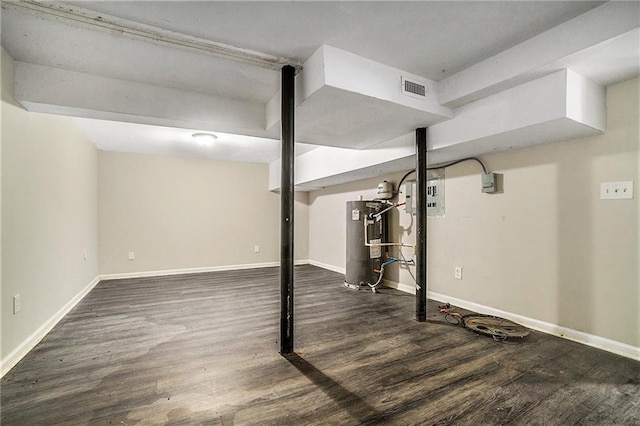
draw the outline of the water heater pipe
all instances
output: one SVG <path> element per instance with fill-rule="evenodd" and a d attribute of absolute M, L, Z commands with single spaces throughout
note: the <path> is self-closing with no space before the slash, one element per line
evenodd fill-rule
<path fill-rule="evenodd" d="M 375 214 L 371 215 L 372 218 L 376 218 L 381 215 L 394 208 L 404 205 L 406 205 L 406 202 L 401 202 L 403 203 L 397 203 L 393 204 L 385 209 Z"/>
<path fill-rule="evenodd" d="M 364 222 L 364 238 L 366 247 L 387 247 L 391 246 L 404 247 L 412 247 L 415 255 L 416 246 L 411 244 L 399 243 L 369 243 L 368 234 L 368 226 L 370 221 L 366 219 L 362 222 Z"/>

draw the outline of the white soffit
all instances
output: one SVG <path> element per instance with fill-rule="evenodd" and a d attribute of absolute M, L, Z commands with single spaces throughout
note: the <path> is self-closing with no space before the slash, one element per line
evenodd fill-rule
<path fill-rule="evenodd" d="M 29 111 L 59 114 L 88 118 L 176 127 L 193 128 L 262 137 L 277 136 L 265 134 L 264 125 L 264 105 L 246 101 L 117 79 L 16 61 L 15 66 L 15 99 Z"/>
<path fill-rule="evenodd" d="M 547 143 L 601 133 L 606 129 L 606 94 L 604 88 L 570 70 L 562 70 L 533 81 L 465 105 L 455 110 L 455 117 L 449 121 L 430 126 L 427 130 L 427 137 L 431 160 L 435 162 L 447 161 L 463 155 L 479 155 L 509 149 L 515 149 L 537 144 Z"/>
<path fill-rule="evenodd" d="M 565 69 L 516 87 L 465 105 L 455 110 L 453 119 L 427 127 L 427 136 L 430 165 L 470 156 L 476 156 L 498 151 L 521 148 L 602 133 L 606 124 L 606 98 L 605 89 L 571 70 Z M 312 190 L 320 186 L 346 182 L 370 177 L 373 172 L 389 173 L 415 167 L 415 136 L 411 133 L 368 149 L 354 150 L 326 147 L 321 147 L 296 159 L 296 170 L 300 170 L 296 177 L 297 188 Z M 270 189 L 277 190 L 279 186 L 279 169 L 277 163 L 270 165 Z"/>
<path fill-rule="evenodd" d="M 589 125 L 565 111 L 565 116 L 557 119 L 570 125 L 558 125 L 558 132 L 547 134 L 537 128 L 552 120 L 494 128 L 486 137 L 485 128 L 472 120 L 469 112 L 481 105 L 490 110 L 490 103 L 510 96 L 512 89 L 564 67 L 571 68 L 604 86 L 640 73 L 639 46 L 640 2 L 611 2 L 591 10 L 453 75 L 437 83 L 346 51 L 326 45 L 320 47 L 305 63 L 305 69 L 296 77 L 297 113 L 297 140 L 335 147 L 364 148 L 413 132 L 416 127 L 447 128 L 446 119 L 459 126 L 470 125 L 479 132 L 466 141 L 458 140 L 443 151 L 453 153 L 455 149 L 482 150 L 495 139 L 527 128 L 530 135 L 540 135 L 539 143 L 582 136 Z M 16 99 L 29 110 L 104 119 L 277 138 L 279 130 L 280 94 L 271 97 L 277 85 L 277 73 L 265 70 L 254 72 L 243 67 L 237 77 L 225 77 L 232 68 L 226 60 L 211 62 L 211 58 L 188 51 L 173 52 L 168 48 L 130 39 L 119 45 L 110 42 L 122 39 L 110 33 L 82 31 L 78 34 L 63 31 L 60 23 L 16 16 L 17 11 L 3 12 L 3 43 L 25 56 L 16 63 Z M 402 95 L 400 89 L 401 75 L 425 83 L 426 101 Z M 167 74 L 155 80 L 147 78 L 144 65 L 161 63 Z M 178 75 L 188 76 L 189 85 L 172 86 L 167 83 Z M 491 122 L 508 122 L 516 119 L 493 115 L 484 118 Z M 129 54 L 124 61 L 113 61 L 124 46 Z M 112 63 L 121 64 L 125 69 L 108 71 Z M 561 129 L 578 123 L 574 133 Z M 167 54 L 167 61 L 149 60 Z M 494 149 L 510 148 L 506 141 Z M 448 107 L 459 107 L 454 116 Z M 183 75 L 177 71 L 183 68 L 190 71 Z M 279 54 L 289 54 L 294 50 L 286 49 Z M 39 65 L 31 62 L 48 58 Z"/>
<path fill-rule="evenodd" d="M 272 96 L 278 86 L 279 72 L 213 56 L 199 51 L 162 44 L 156 44 L 146 40 L 126 37 L 114 32 L 100 31 L 90 27 L 69 25 L 64 21 L 38 16 L 12 9 L 5 9 L 8 5 L 2 1 L 2 45 L 16 61 L 41 65 L 121 80 L 253 102 L 266 103 Z M 99 2 L 85 2 L 95 4 Z"/>
<path fill-rule="evenodd" d="M 568 68 L 596 83 L 605 86 L 624 81 L 640 74 L 640 27 L 632 30 L 602 42 L 557 61 L 545 68 L 551 69 L 562 68 Z"/>
<path fill-rule="evenodd" d="M 563 68 L 572 68 L 598 84 L 609 85 L 640 74 L 640 39 L 638 35 L 638 29 L 640 25 L 640 2 L 612 1 L 592 10 L 461 71 L 438 82 L 438 89 L 442 104 L 451 107 L 456 107 L 499 92 Z"/>
<path fill-rule="evenodd" d="M 452 117 L 452 110 L 440 105 L 435 88 L 435 82 L 376 62 L 324 44 L 305 63 L 303 69 L 296 78 L 296 135 L 299 140 L 310 143 L 356 149 L 362 149 L 410 132 L 416 128 L 430 125 Z M 279 91 L 272 99 L 267 107 L 267 130 L 279 126 L 280 114 L 279 105 L 280 97 Z M 402 88 L 403 78 L 425 87 L 425 97 L 403 94 Z"/>
<path fill-rule="evenodd" d="M 298 190 L 307 191 L 326 186 L 358 180 L 390 172 L 405 170 L 412 167 L 415 160 L 415 140 L 413 132 L 363 150 L 349 149 L 335 147 L 321 146 L 310 152 L 305 153 L 297 157 L 295 165 L 296 170 L 295 183 Z M 269 189 L 276 191 L 280 189 L 280 159 L 270 164 L 269 183 Z"/>

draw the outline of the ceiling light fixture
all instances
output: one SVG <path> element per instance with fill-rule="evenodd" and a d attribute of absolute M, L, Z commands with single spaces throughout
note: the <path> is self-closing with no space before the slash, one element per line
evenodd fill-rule
<path fill-rule="evenodd" d="M 218 139 L 218 138 L 215 134 L 207 133 L 199 132 L 201 133 L 193 133 L 192 136 L 195 139 L 200 142 L 212 142 Z"/>

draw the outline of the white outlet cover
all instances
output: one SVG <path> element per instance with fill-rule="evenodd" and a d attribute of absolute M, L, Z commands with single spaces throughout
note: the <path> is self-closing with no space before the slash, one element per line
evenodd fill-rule
<path fill-rule="evenodd" d="M 633 181 L 622 181 L 620 182 L 605 182 L 601 183 L 600 192 L 600 199 L 633 199 Z"/>
<path fill-rule="evenodd" d="M 20 294 L 16 294 L 13 298 L 13 313 L 14 315 L 18 313 L 19 312 L 21 308 L 20 299 Z"/>
<path fill-rule="evenodd" d="M 461 280 L 462 280 L 462 267 L 455 267 L 454 274 L 455 278 Z"/>

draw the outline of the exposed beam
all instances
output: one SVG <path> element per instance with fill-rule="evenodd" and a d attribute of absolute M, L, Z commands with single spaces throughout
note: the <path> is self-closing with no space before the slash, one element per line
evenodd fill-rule
<path fill-rule="evenodd" d="M 260 67 L 278 71 L 285 65 L 290 65 L 298 70 L 302 69 L 302 64 L 290 58 L 280 57 L 188 35 L 100 13 L 68 4 L 55 2 L 40 2 L 29 0 L 2 0 L 2 8 L 16 10 L 35 15 L 42 18 L 61 22 L 68 25 L 96 30 L 170 47 L 198 52 L 245 63 Z"/>
<path fill-rule="evenodd" d="M 287 355 L 293 353 L 294 347 L 294 200 L 294 172 L 295 154 L 294 150 L 295 144 L 295 105 L 294 98 L 295 90 L 294 86 L 295 70 L 292 66 L 283 66 L 282 71 L 282 94 L 281 107 L 282 111 L 281 130 L 282 149 L 281 162 L 281 247 L 280 265 L 281 291 L 280 349 L 280 354 Z"/>

